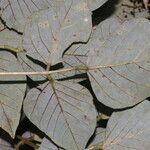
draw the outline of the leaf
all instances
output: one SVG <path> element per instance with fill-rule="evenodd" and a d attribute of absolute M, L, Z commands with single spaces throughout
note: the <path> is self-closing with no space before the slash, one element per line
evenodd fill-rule
<path fill-rule="evenodd" d="M 51 4 L 49 1 L 51 0 L 30 0 L 26 1 L 22 0 L 1 0 L 0 3 L 0 9 L 1 7 L 0 15 L 2 18 L 6 23 L 9 28 L 12 28 L 20 32 L 23 32 L 25 26 L 26 20 L 30 15 L 37 11 L 43 10 L 44 9 L 48 9 Z"/>
<path fill-rule="evenodd" d="M 136 19 L 125 23 L 120 26 L 120 28 L 115 31 L 111 36 L 111 37 L 106 40 L 102 43 L 96 42 L 93 49 L 92 48 L 88 60 L 88 65 L 89 69 L 88 74 L 92 87 L 96 96 L 99 101 L 108 106 L 114 108 L 122 108 L 132 106 L 140 102 L 144 99 L 150 96 L 150 66 L 149 62 L 150 58 L 150 49 L 149 51 L 150 46 L 149 42 L 150 30 L 149 28 L 150 24 L 148 20 L 144 19 Z"/>
<path fill-rule="evenodd" d="M 35 125 L 49 136 L 55 143 L 64 148 L 68 150 L 72 149 L 73 150 L 79 150 L 84 149 L 88 140 L 94 132 L 96 125 L 96 111 L 92 101 L 92 97 L 87 89 L 82 86 L 78 84 L 67 81 L 57 82 L 59 81 L 50 81 L 40 85 L 38 88 L 34 88 L 29 91 L 24 101 L 24 111 L 27 116 Z"/>
<path fill-rule="evenodd" d="M 13 146 L 8 142 L 1 138 L 0 139 L 0 150 L 15 150 L 15 148 L 13 148 Z"/>
<path fill-rule="evenodd" d="M 25 72 L 40 72 L 45 71 L 46 67 L 46 65 L 42 62 L 37 61 L 39 60 L 35 60 L 28 56 L 28 54 L 27 56 L 25 52 L 19 52 L 21 53 L 17 53 L 17 56 L 20 63 L 22 67 Z M 45 80 L 46 78 L 46 76 L 44 75 L 35 75 L 37 76 L 33 75 L 29 75 L 29 76 L 32 80 L 37 81 Z"/>
<path fill-rule="evenodd" d="M 97 127 L 95 134 L 95 136 L 92 142 L 88 147 L 90 148 L 88 149 L 92 149 L 92 146 L 94 149 L 94 146 L 98 144 L 99 146 L 99 144 L 103 144 L 105 142 L 106 138 L 106 128 L 100 128 L 102 127 L 98 128 Z"/>
<path fill-rule="evenodd" d="M 110 18 L 103 21 L 97 26 L 96 27 L 95 25 L 96 29 L 91 40 L 92 41 L 99 40 L 100 42 L 104 42 L 102 41 L 106 40 L 112 35 L 114 31 L 120 27 L 121 23 L 116 17 L 110 17 Z"/>
<path fill-rule="evenodd" d="M 44 63 L 49 65 L 53 65 L 57 63 L 61 62 L 61 58 L 63 53 L 72 43 L 77 42 L 86 42 L 90 36 L 92 25 L 91 17 L 91 13 L 88 8 L 87 4 L 85 0 L 82 1 L 78 0 L 65 0 L 60 6 L 56 7 L 52 7 L 52 8 L 48 10 L 44 10 L 33 14 L 28 20 L 24 33 L 23 46 L 27 51 L 27 55 Z"/>
<path fill-rule="evenodd" d="M 131 109 L 125 111 L 114 113 L 112 115 L 108 122 L 106 135 L 107 139 L 104 144 L 103 146 L 104 150 L 130 150 L 128 149 L 135 150 L 148 150 L 150 146 L 150 128 L 149 130 L 150 124 L 150 102 L 148 101 L 144 101 L 135 107 Z"/>
<path fill-rule="evenodd" d="M 0 48 L 7 49 L 14 51 L 14 52 L 23 51 L 22 44 L 22 36 L 11 30 L 10 30 L 7 28 L 0 22 Z"/>
<path fill-rule="evenodd" d="M 41 144 L 39 149 L 37 150 L 61 150 L 63 149 L 59 148 L 52 143 L 51 141 L 46 138 L 44 138 Z"/>
<path fill-rule="evenodd" d="M 106 40 L 111 34 L 115 30 L 120 26 L 120 22 L 115 18 L 110 18 L 100 23 L 96 28 L 95 30 L 93 27 L 93 31 L 88 42 L 89 43 L 83 44 L 75 44 L 70 47 L 65 53 L 63 57 L 63 60 L 64 68 L 74 67 L 78 67 L 79 69 L 73 71 L 67 72 L 58 73 L 56 79 L 65 78 L 77 75 L 84 73 L 86 73 L 86 64 L 87 60 L 90 50 L 91 49 L 95 48 L 96 44 L 95 43 L 99 41 L 99 43 L 103 42 L 103 40 Z M 79 81 L 78 79 L 77 81 Z"/>
<path fill-rule="evenodd" d="M 79 82 L 82 81 L 88 77 L 85 77 L 84 73 L 86 73 L 86 65 L 88 49 L 85 47 L 87 47 L 86 45 L 88 44 L 76 44 L 74 45 L 73 45 L 67 50 L 62 59 L 64 68 L 62 69 L 67 69 L 73 67 L 77 67 L 80 69 L 75 69 L 70 71 L 62 72 L 60 72 L 53 74 L 53 78 L 61 80 L 59 79 L 70 79 L 75 82 Z"/>
<path fill-rule="evenodd" d="M 13 137 L 15 136 L 16 129 L 19 123 L 20 117 L 20 113 L 22 105 L 23 99 L 25 92 L 26 87 L 25 83 L 24 83 L 26 79 L 25 76 L 0 76 L 0 118 L 1 122 L 0 123 L 0 127 L 6 131 Z M 10 53 L 6 51 L 0 51 L 0 72 L 22 71 L 22 69 L 15 56 Z"/>
<path fill-rule="evenodd" d="M 108 1 L 106 0 L 87 0 L 88 4 L 89 7 L 91 11 L 92 11 L 98 8 L 104 4 L 104 3 Z"/>

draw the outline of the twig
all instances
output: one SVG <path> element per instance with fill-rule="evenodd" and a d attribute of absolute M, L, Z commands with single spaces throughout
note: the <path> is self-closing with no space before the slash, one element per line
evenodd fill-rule
<path fill-rule="evenodd" d="M 15 76 L 30 75 L 48 75 L 56 73 L 66 72 L 76 70 L 86 70 L 84 71 L 99 69 L 104 68 L 108 68 L 122 66 L 130 64 L 139 63 L 137 62 L 131 62 L 127 63 L 118 64 L 110 65 L 101 65 L 88 67 L 86 66 L 79 66 L 73 67 L 62 69 L 51 71 L 34 72 L 0 72 L 0 76 Z"/>

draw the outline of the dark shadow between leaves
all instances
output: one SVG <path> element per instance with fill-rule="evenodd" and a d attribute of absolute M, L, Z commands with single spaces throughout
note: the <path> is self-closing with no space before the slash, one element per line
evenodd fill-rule
<path fill-rule="evenodd" d="M 1 128 L 0 129 L 0 139 L 4 140 L 5 141 L 9 143 L 7 144 L 11 144 L 9 145 L 13 147 L 11 148 L 14 148 L 14 141 L 13 140 L 8 133 Z"/>
<path fill-rule="evenodd" d="M 32 80 L 28 75 L 27 78 L 27 87 L 30 89 L 35 88 L 41 84 L 42 84 L 48 81 L 47 79 L 39 81 L 40 80 L 36 81 Z"/>
<path fill-rule="evenodd" d="M 111 107 L 106 106 L 97 100 L 97 99 L 94 93 L 89 80 L 83 80 L 85 81 L 81 81 L 80 84 L 85 87 L 89 90 L 93 97 L 94 104 L 98 112 L 105 114 L 105 115 L 109 116 L 113 113 L 114 109 L 110 108 Z"/>
<path fill-rule="evenodd" d="M 93 134 L 88 141 L 85 147 L 86 148 L 92 143 L 96 135 L 96 128 Z"/>
<path fill-rule="evenodd" d="M 0 51 L 8 52 L 15 56 L 17 59 L 17 57 L 16 53 L 11 51 L 12 50 L 6 49 L 2 49 L 1 47 Z"/>
<path fill-rule="evenodd" d="M 3 81 L 0 80 L 0 84 L 5 84 L 3 85 L 8 84 L 23 84 L 28 82 L 25 80 L 9 80 L 5 79 L 7 80 Z"/>
<path fill-rule="evenodd" d="M 150 101 L 150 97 L 147 98 L 136 104 L 132 106 L 119 109 L 114 109 L 114 112 L 118 112 L 127 110 L 132 108 L 138 105 L 144 101 L 146 100 Z"/>
<path fill-rule="evenodd" d="M 8 30 L 13 31 L 20 35 L 23 35 L 23 33 L 16 30 L 16 29 L 8 27 L 5 21 L 0 17 L 0 21 Z"/>
<path fill-rule="evenodd" d="M 27 58 L 34 63 L 40 66 L 44 69 L 46 70 L 46 66 L 48 66 L 46 64 L 36 59 L 35 59 L 28 55 L 26 55 Z"/>
<path fill-rule="evenodd" d="M 28 132 L 34 133 L 40 137 L 41 138 L 45 137 L 44 136 L 44 133 L 39 130 L 35 125 L 31 123 L 27 117 L 26 117 L 23 113 L 24 117 L 22 121 L 21 120 L 16 132 L 16 136 L 14 141 L 17 146 L 17 144 L 20 140 L 16 137 L 18 136 L 22 136 L 24 133 L 30 131 Z M 31 146 L 24 144 L 19 147 L 20 149 L 21 150 L 34 150 Z M 35 144 L 41 144 L 37 141 L 33 141 L 35 140 L 31 141 Z"/>
<path fill-rule="evenodd" d="M 90 36 L 87 42 L 73 42 L 63 53 L 62 58 L 66 52 L 74 45 L 83 44 L 83 45 L 88 43 L 88 42 L 90 38 Z"/>
<path fill-rule="evenodd" d="M 25 117 L 24 118 L 20 123 L 17 129 L 16 135 L 20 135 L 21 136 L 27 131 L 29 131 L 34 134 L 37 135 L 42 139 L 45 137 L 46 138 L 55 145 L 55 146 L 64 150 L 64 149 L 60 147 L 49 138 L 45 133 L 40 130 L 31 122 L 30 121 L 25 115 L 24 113 L 23 113 Z M 28 146 L 29 145 L 22 145 L 22 147 L 20 147 L 20 150 L 27 150 L 27 149 L 29 150 L 33 150 L 33 148 Z M 16 145 L 19 141 L 17 137 L 16 136 L 15 140 Z M 42 144 L 37 141 L 32 141 L 36 144 Z"/>
<path fill-rule="evenodd" d="M 27 58 L 34 63 L 40 66 L 45 70 L 46 70 L 47 66 L 46 64 L 38 60 L 33 58 L 28 55 L 26 55 Z M 59 63 L 50 67 L 50 70 L 55 70 L 62 69 L 63 68 L 63 64 L 61 63 Z"/>
<path fill-rule="evenodd" d="M 64 78 L 61 78 L 57 80 L 59 81 L 63 81 L 70 80 L 79 79 L 83 79 L 83 80 L 87 79 L 87 74 L 85 73 L 81 73 L 83 74 L 78 74 Z"/>
<path fill-rule="evenodd" d="M 101 22 L 109 17 L 115 12 L 116 8 L 115 6 L 119 3 L 119 0 L 108 0 L 106 3 L 99 8 L 93 11 L 92 18 L 93 26 L 97 25 Z"/>

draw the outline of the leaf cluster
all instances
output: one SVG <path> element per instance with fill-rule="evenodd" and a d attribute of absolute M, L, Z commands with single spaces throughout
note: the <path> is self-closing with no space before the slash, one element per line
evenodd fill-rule
<path fill-rule="evenodd" d="M 102 6 L 108 0 L 27 0 L 15 0 L 11 1 L 7 0 L 0 0 L 0 15 L 1 19 L 0 26 L 0 127 L 8 133 L 13 138 L 17 137 L 20 141 L 14 148 L 3 139 L 0 142 L 0 149 L 19 150 L 21 145 L 26 144 L 35 149 L 42 150 L 85 150 L 83 149 L 92 150 L 123 150 L 134 149 L 147 150 L 150 146 L 150 133 L 149 129 L 150 123 L 150 103 L 147 99 L 150 95 L 150 46 L 149 42 L 150 36 L 150 24 L 149 20 L 142 18 L 137 18 L 126 21 L 117 17 L 117 13 L 94 26 L 92 22 L 92 14 L 94 10 Z M 17 128 L 24 118 L 23 114 L 38 128 L 37 130 L 42 133 L 42 138 L 28 133 L 21 136 L 16 135 Z M 33 143 L 40 140 L 41 145 Z"/>

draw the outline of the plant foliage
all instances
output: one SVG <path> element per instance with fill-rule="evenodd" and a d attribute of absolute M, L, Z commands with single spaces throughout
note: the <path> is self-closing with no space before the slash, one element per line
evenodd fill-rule
<path fill-rule="evenodd" d="M 150 136 L 149 132 L 150 120 L 150 101 L 144 100 L 150 96 L 150 24 L 149 20 L 142 18 L 138 18 L 127 21 L 120 20 L 115 15 L 99 23 L 96 27 L 92 27 L 92 12 L 104 4 L 107 0 L 15 0 L 0 0 L 0 17 L 1 17 L 0 30 L 0 127 L 4 130 L 13 138 L 15 137 L 17 128 L 20 122 L 20 118 L 23 112 L 28 119 L 45 135 L 38 150 L 59 150 L 63 149 L 70 150 L 82 150 L 86 149 L 91 150 L 99 149 L 106 150 L 121 150 L 136 149 L 147 150 L 150 146 Z M 99 113 L 100 105 L 119 112 L 113 112 L 109 119 L 102 118 L 99 120 L 108 121 L 106 128 L 99 128 L 99 122 L 96 118 Z M 5 141 L 1 139 L 0 144 L 0 149 L 8 148 L 9 149 L 15 149 Z M 32 146 L 34 144 L 28 139 L 28 144 Z M 29 81 L 32 81 L 32 85 Z"/>

